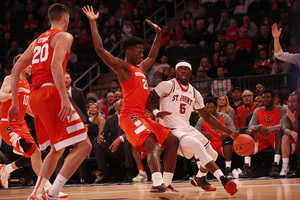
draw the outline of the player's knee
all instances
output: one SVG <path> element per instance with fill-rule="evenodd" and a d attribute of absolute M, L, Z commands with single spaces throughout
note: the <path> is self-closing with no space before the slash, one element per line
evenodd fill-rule
<path fill-rule="evenodd" d="M 276 129 L 275 132 L 276 137 L 280 137 L 281 139 L 282 135 L 282 129 Z"/>
<path fill-rule="evenodd" d="M 213 149 L 211 145 L 209 145 L 206 150 L 209 155 L 211 156 L 214 161 L 216 161 L 218 157 L 218 153 Z"/>
<path fill-rule="evenodd" d="M 283 135 L 282 138 L 282 143 L 284 143 L 285 144 L 290 142 L 290 137 L 286 135 Z"/>

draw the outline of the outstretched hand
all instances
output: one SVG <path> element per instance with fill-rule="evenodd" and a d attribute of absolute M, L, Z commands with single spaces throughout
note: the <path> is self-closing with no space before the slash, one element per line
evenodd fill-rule
<path fill-rule="evenodd" d="M 281 34 L 282 28 L 279 29 L 279 31 L 276 23 L 272 25 L 272 34 L 274 38 L 274 39 L 278 39 L 279 38 Z"/>
<path fill-rule="evenodd" d="M 95 14 L 92 6 L 86 5 L 88 6 L 84 6 L 82 9 L 85 14 L 90 21 L 95 20 L 97 20 L 99 17 L 99 12 L 96 13 L 98 14 Z"/>
<path fill-rule="evenodd" d="M 146 21 L 157 33 L 161 33 L 161 29 L 158 25 L 151 22 L 150 20 L 146 19 Z"/>

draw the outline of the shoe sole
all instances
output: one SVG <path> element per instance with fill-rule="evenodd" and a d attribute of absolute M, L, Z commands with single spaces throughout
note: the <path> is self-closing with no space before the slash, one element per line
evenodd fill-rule
<path fill-rule="evenodd" d="M 63 195 L 65 196 L 60 196 L 58 197 L 59 199 L 64 198 L 68 198 L 68 195 Z"/>
<path fill-rule="evenodd" d="M 231 181 L 229 181 L 226 185 L 226 192 L 230 194 L 232 196 L 239 190 L 235 189 L 237 188 L 237 186 L 235 182 Z"/>
<path fill-rule="evenodd" d="M 205 191 L 216 191 L 217 188 L 213 188 L 207 189 L 203 188 L 202 187 L 198 185 L 196 181 L 192 179 L 190 183 L 194 186 L 199 187 L 203 189 Z"/>
<path fill-rule="evenodd" d="M 1 179 L 0 178 L 0 183 L 2 187 L 2 188 L 7 189 L 9 188 L 7 187 L 5 187 L 2 183 Z"/>
<path fill-rule="evenodd" d="M 168 192 L 150 192 L 150 197 L 153 198 L 169 199 L 178 199 L 182 197 L 182 194 L 180 193 L 171 192 L 167 191 Z"/>
<path fill-rule="evenodd" d="M 147 182 L 149 180 L 132 180 L 132 182 L 137 182 L 138 183 L 143 182 Z"/>

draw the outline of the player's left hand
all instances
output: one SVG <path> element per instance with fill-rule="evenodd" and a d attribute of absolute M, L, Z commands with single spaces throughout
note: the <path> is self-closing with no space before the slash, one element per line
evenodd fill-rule
<path fill-rule="evenodd" d="M 116 139 L 115 140 L 110 146 L 109 149 L 111 149 L 111 152 L 115 152 L 120 144 L 121 142 L 120 138 L 119 137 Z"/>
<path fill-rule="evenodd" d="M 230 136 L 234 141 L 239 135 L 240 134 L 239 131 L 235 131 L 231 133 Z"/>
<path fill-rule="evenodd" d="M 146 21 L 157 33 L 161 33 L 161 29 L 158 25 L 151 22 L 150 20 L 146 19 Z"/>
<path fill-rule="evenodd" d="M 278 27 L 276 23 L 272 25 L 272 34 L 274 38 L 279 38 L 281 34 L 282 28 L 278 29 Z"/>
<path fill-rule="evenodd" d="M 171 112 L 165 111 L 161 111 L 157 113 L 155 117 L 157 117 L 163 119 L 165 116 L 173 114 Z"/>

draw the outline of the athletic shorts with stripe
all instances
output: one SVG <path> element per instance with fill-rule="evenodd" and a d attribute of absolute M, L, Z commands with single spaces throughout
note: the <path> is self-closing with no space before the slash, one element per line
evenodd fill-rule
<path fill-rule="evenodd" d="M 120 126 L 125 133 L 126 133 L 126 137 L 129 142 L 141 152 L 145 152 L 144 148 L 141 146 L 143 145 L 145 141 L 151 133 L 155 134 L 157 140 L 160 145 L 164 145 L 163 144 L 168 135 L 170 131 L 170 129 L 168 129 L 161 125 L 155 121 L 151 120 L 152 119 L 148 116 L 143 115 L 135 113 L 122 113 L 120 116 Z"/>
<path fill-rule="evenodd" d="M 81 142 L 87 138 L 87 133 L 85 128 L 76 110 L 72 107 L 72 116 L 68 116 L 65 121 L 60 120 L 58 116 L 61 108 L 61 99 L 58 91 L 55 86 L 42 86 L 39 88 L 31 91 L 29 100 L 31 108 L 35 118 L 35 124 L 37 136 L 39 144 L 41 150 L 44 150 L 48 145 L 52 144 L 57 151 L 65 147 Z"/>
<path fill-rule="evenodd" d="M 38 148 L 34 140 L 29 131 L 26 121 L 24 120 L 16 122 L 13 121 L 11 125 L 8 124 L 7 119 L 1 119 L 0 126 L 0 134 L 3 140 L 9 145 L 14 147 L 13 149 L 14 153 L 21 155 L 22 155 L 27 158 L 31 156 L 35 151 Z M 25 152 L 20 144 L 20 139 L 25 139 L 26 143 L 31 143 L 33 144 L 30 149 L 29 151 Z"/>

